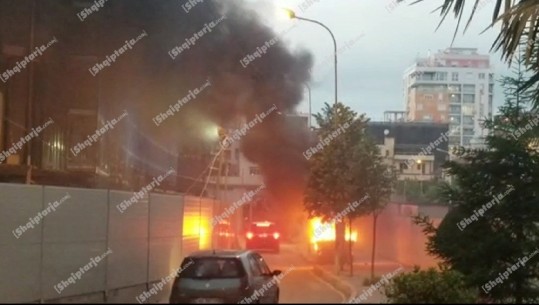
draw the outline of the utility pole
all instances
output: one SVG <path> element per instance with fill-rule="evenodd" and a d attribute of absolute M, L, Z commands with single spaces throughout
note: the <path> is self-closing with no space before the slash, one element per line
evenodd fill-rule
<path fill-rule="evenodd" d="M 33 120 L 33 116 L 34 84 L 34 64 L 31 60 L 29 64 L 28 77 L 28 92 L 27 109 L 26 132 L 29 132 L 32 128 Z M 30 23 L 29 46 L 28 53 L 31 53 L 34 48 L 35 32 L 36 1 L 32 0 L 31 4 Z M 31 184 L 32 178 L 32 162 L 31 158 L 32 152 L 32 142 L 28 141 L 27 145 L 26 162 L 27 166 L 26 179 L 26 184 Z"/>

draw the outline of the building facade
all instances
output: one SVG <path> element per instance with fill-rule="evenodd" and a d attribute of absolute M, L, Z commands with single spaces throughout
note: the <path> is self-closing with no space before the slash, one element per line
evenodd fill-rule
<path fill-rule="evenodd" d="M 494 74 L 489 55 L 479 54 L 477 49 L 469 48 L 449 48 L 435 54 L 419 59 L 409 68 L 404 72 L 404 96 L 408 121 L 423 122 L 448 123 L 451 131 L 449 142 L 450 146 L 458 145 L 463 146 L 477 145 L 487 135 L 487 130 L 481 126 L 484 119 L 491 119 L 493 111 L 493 98 Z"/>
<path fill-rule="evenodd" d="M 427 181 L 442 177 L 442 165 L 448 158 L 448 137 L 444 136 L 449 132 L 449 125 L 442 123 L 414 122 L 369 122 L 367 129 L 368 134 L 372 137 L 380 150 L 382 156 L 387 164 L 393 166 L 397 171 L 399 180 L 406 180 Z"/>
<path fill-rule="evenodd" d="M 190 187 L 211 158 L 210 150 L 202 147 L 196 151 L 190 151 L 186 141 L 169 141 L 174 128 L 163 130 L 162 126 L 156 127 L 139 110 L 144 106 L 147 113 L 158 113 L 163 110 L 144 103 L 140 74 L 135 73 L 143 67 L 135 54 L 126 55 L 123 60 L 115 63 L 114 68 L 95 75 L 90 74 L 89 69 L 104 58 L 119 46 L 117 39 L 106 39 L 108 31 L 107 26 L 115 19 L 103 14 L 97 14 L 89 21 L 81 23 L 76 14 L 96 4 L 92 0 L 75 0 L 62 2 L 22 0 L 18 1 L 4 1 L 0 3 L 0 118 L 0 153 L 4 153 L 4 160 L 0 160 L 0 182 L 30 183 L 78 187 L 138 190 L 157 176 L 172 168 L 178 173 L 167 178 L 159 188 L 181 192 L 191 188 L 198 195 L 201 186 Z M 29 135 L 32 129 L 45 124 L 50 120 L 54 121 L 27 144 L 19 146 L 7 153 L 19 140 Z M 141 33 L 141 24 L 117 24 L 116 28 L 130 38 Z M 83 148 L 78 147 L 79 152 L 73 153 L 77 145 L 87 143 L 93 135 L 114 118 L 119 122 Z M 36 46 L 47 49 L 14 74 L 8 73 L 20 65 Z M 108 8 L 121 12 L 123 3 Z"/>

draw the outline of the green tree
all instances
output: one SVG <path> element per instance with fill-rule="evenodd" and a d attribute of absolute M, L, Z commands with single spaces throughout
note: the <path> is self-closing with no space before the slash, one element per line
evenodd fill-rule
<path fill-rule="evenodd" d="M 345 219 L 351 224 L 354 218 L 367 213 L 378 213 L 382 209 L 391 190 L 391 177 L 382 161 L 378 148 L 366 135 L 365 131 L 367 120 L 363 114 L 359 116 L 348 107 L 341 104 L 332 107 L 326 104 L 322 112 L 315 115 L 319 127 L 318 134 L 320 141 L 315 152 L 307 151 L 307 156 L 310 160 L 310 172 L 305 193 L 305 207 L 311 217 L 319 216 L 325 221 L 337 220 L 335 224 L 336 236 L 336 269 L 342 272 L 345 252 Z M 349 257 L 351 274 L 353 273 L 350 247 Z M 354 202 L 360 203 L 352 209 Z M 323 147 L 321 143 L 327 143 Z"/>
<path fill-rule="evenodd" d="M 517 88 L 527 79 L 518 74 L 514 78 L 505 78 L 502 83 L 508 95 L 504 106 L 500 108 L 501 115 L 484 124 L 493 132 L 486 138 L 487 150 L 470 150 L 462 149 L 457 152 L 458 161 L 452 161 L 447 164 L 449 174 L 453 176 L 455 184 L 445 186 L 441 194 L 444 201 L 449 202 L 451 209 L 438 228 L 434 228 L 426 217 L 417 217 L 416 222 L 421 224 L 429 239 L 426 250 L 438 257 L 451 268 L 465 274 L 468 284 L 481 289 L 481 295 L 493 300 L 518 303 L 536 301 L 539 297 L 539 290 L 536 282 L 539 277 L 539 258 L 530 259 L 525 265 L 519 264 L 523 258 L 528 256 L 538 249 L 539 231 L 537 224 L 539 220 L 539 153 L 529 144 L 537 138 L 536 129 L 528 128 L 534 122 L 539 126 L 539 117 L 535 113 L 524 110 L 524 106 L 532 104 L 532 95 L 511 88 Z M 512 266 L 518 266 L 503 283 L 492 287 L 484 286 Z"/>
<path fill-rule="evenodd" d="M 463 275 L 455 271 L 447 270 L 443 270 L 439 271 L 433 268 L 423 271 L 417 268 L 413 272 L 401 274 L 392 279 L 390 283 L 384 287 L 383 293 L 387 298 L 389 303 L 400 304 L 423 304 L 428 303 L 432 304 L 473 303 L 477 302 L 477 292 L 467 286 Z"/>
<path fill-rule="evenodd" d="M 371 258 L 371 281 L 374 281 L 374 272 L 376 245 L 377 221 L 380 214 L 385 208 L 388 202 L 396 180 L 396 171 L 389 164 L 385 163 L 380 151 L 372 139 L 365 137 L 360 145 L 356 146 L 355 152 L 351 155 L 352 159 L 358 162 L 351 162 L 350 173 L 352 181 L 356 181 L 356 185 L 361 185 L 355 190 L 362 193 L 357 193 L 357 197 L 363 193 L 369 194 L 360 207 L 359 215 L 372 215 L 373 221 L 373 231 Z M 352 223 L 352 219 L 350 219 L 350 224 Z"/>
<path fill-rule="evenodd" d="M 348 203 L 354 201 L 356 192 L 347 174 L 351 160 L 350 155 L 361 139 L 362 131 L 365 127 L 367 120 L 364 115 L 359 116 L 348 107 L 341 104 L 331 106 L 326 103 L 322 112 L 314 115 L 319 127 L 317 131 L 320 142 L 318 142 L 316 152 L 306 152 L 310 162 L 310 173 L 305 192 L 304 203 L 310 217 L 320 217 L 325 221 L 330 221 L 336 219 L 337 215 L 346 209 Z M 342 271 L 344 262 L 345 238 L 345 225 L 343 221 L 335 221 L 335 248 L 336 252 L 335 263 L 336 270 Z M 329 139 L 331 136 L 333 139 L 324 146 L 320 145 L 325 139 Z M 341 129 L 341 135 L 333 137 L 333 134 L 337 129 Z M 352 217 L 352 213 L 348 213 L 347 217 Z M 356 139 L 357 134 L 361 137 Z M 346 129 L 343 134 L 342 129 Z"/>

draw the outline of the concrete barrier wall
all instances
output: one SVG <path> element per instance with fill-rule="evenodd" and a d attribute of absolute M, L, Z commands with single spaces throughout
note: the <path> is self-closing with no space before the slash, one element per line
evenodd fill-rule
<path fill-rule="evenodd" d="M 0 234 L 0 302 L 10 303 L 15 302 L 33 301 L 41 298 L 41 287 L 40 283 L 41 273 L 42 248 L 41 243 L 43 227 L 41 222 L 18 237 L 14 237 L 14 231 L 18 227 L 27 223 L 30 217 L 37 215 L 43 208 L 43 188 L 38 186 L 12 185 L 0 184 Z"/>
<path fill-rule="evenodd" d="M 150 246 L 149 250 L 150 256 L 150 265 L 148 277 L 149 281 L 158 281 L 167 276 L 175 269 L 179 268 L 182 258 L 181 251 L 183 224 L 183 196 L 178 196 L 151 194 L 150 199 Z"/>
<path fill-rule="evenodd" d="M 118 209 L 118 205 L 133 198 L 133 193 L 112 190 L 88 189 L 10 184 L 0 184 L 0 302 L 58 302 L 62 303 L 87 302 L 134 303 L 138 295 L 149 289 L 153 283 L 159 281 L 175 271 L 179 266 L 184 256 L 204 245 L 196 235 L 184 235 L 184 222 L 185 200 L 184 195 L 154 194 L 133 200 L 126 210 Z M 213 201 L 188 198 L 188 209 L 203 212 L 192 216 L 197 218 L 193 225 L 199 226 L 211 221 Z M 171 282 L 159 295 L 152 296 L 152 301 L 166 301 Z M 33 228 L 23 229 L 18 226 L 24 226 L 33 218 L 41 213 L 42 217 L 34 219 Z M 206 234 L 211 234 L 211 230 L 194 230 L 190 231 L 202 231 Z"/>
<path fill-rule="evenodd" d="M 377 261 L 387 261 L 398 262 L 404 265 L 409 266 L 417 265 L 423 267 L 436 266 L 438 262 L 426 252 L 426 245 L 427 239 L 420 227 L 412 222 L 412 217 L 419 213 L 429 216 L 437 226 L 448 211 L 446 207 L 421 207 L 410 205 L 389 204 L 379 217 L 377 222 L 376 249 L 375 256 Z M 373 232 L 373 220 L 372 216 L 366 216 L 355 221 L 354 226 L 358 231 L 359 237 L 354 253 L 356 262 L 361 262 L 370 263 L 372 250 Z"/>
<path fill-rule="evenodd" d="M 149 243 L 149 200 L 147 196 L 137 201 L 122 213 L 117 206 L 126 200 L 130 200 L 134 193 L 118 191 L 109 191 L 108 228 L 108 246 L 114 253 L 107 258 L 107 289 L 116 289 L 122 287 L 127 287 L 146 282 L 148 277 L 149 255 L 148 247 Z"/>
<path fill-rule="evenodd" d="M 107 225 L 108 203 L 106 190 L 97 190 L 54 187 L 44 187 L 43 195 L 44 209 L 49 205 L 67 198 L 52 212 L 43 218 L 43 231 L 42 244 L 43 258 L 41 266 L 42 272 L 42 299 L 48 299 L 83 294 L 90 292 L 106 290 L 106 260 L 89 268 L 74 284 L 55 286 L 63 281 L 67 281 L 71 274 L 76 272 L 82 267 L 90 263 L 92 258 L 107 252 Z"/>

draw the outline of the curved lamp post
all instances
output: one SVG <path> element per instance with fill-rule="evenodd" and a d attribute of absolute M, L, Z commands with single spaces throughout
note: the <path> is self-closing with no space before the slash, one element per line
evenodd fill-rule
<path fill-rule="evenodd" d="M 333 41 L 334 47 L 334 81 L 335 81 L 334 85 L 335 89 L 334 95 L 334 103 L 336 107 L 336 105 L 338 101 L 338 87 L 337 58 L 337 45 L 335 37 L 331 30 L 325 25 L 322 23 L 318 21 L 306 18 L 301 17 L 296 15 L 295 12 L 290 9 L 284 9 L 284 10 L 288 17 L 288 18 L 292 19 L 296 19 L 313 23 L 317 24 L 321 26 L 329 32 Z"/>

